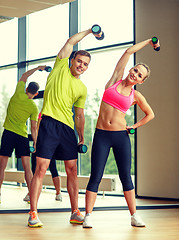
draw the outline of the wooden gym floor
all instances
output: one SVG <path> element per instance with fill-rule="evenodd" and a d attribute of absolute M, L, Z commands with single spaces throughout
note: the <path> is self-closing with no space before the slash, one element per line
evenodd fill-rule
<path fill-rule="evenodd" d="M 61 212 L 40 212 L 39 216 L 44 225 L 44 228 L 34 229 L 30 229 L 27 225 L 29 205 L 22 200 L 27 192 L 26 188 L 7 186 L 3 185 L 2 192 L 2 202 L 0 205 L 0 240 L 45 240 L 49 239 L 74 240 L 179 240 L 179 201 L 171 201 L 140 199 L 136 200 L 138 206 L 167 206 L 172 203 L 173 208 L 159 209 L 146 209 L 138 210 L 138 212 L 145 222 L 147 227 L 143 228 L 135 228 L 130 225 L 130 215 L 128 210 L 125 210 L 126 204 L 123 197 L 106 197 L 98 196 L 95 206 L 111 207 L 118 206 L 124 207 L 125 209 L 101 211 L 93 211 L 93 217 L 94 227 L 91 229 L 83 229 L 81 225 L 73 225 L 69 223 L 70 215 L 69 209 L 70 205 L 68 194 L 62 191 L 63 201 L 61 202 L 55 201 L 55 190 L 43 190 L 40 197 L 38 208 L 41 210 L 48 208 L 52 210 L 59 209 L 64 210 Z M 84 209 L 84 194 L 79 194 L 79 207 Z M 7 210 L 25 210 L 25 213 L 2 213 Z"/>
<path fill-rule="evenodd" d="M 0 240 L 47 240 L 51 239 L 72 240 L 175 240 L 179 239 L 179 209 L 162 209 L 160 210 L 139 210 L 141 217 L 145 220 L 147 227 L 143 228 L 137 228 L 130 226 L 130 217 L 128 211 L 124 210 L 114 211 L 93 211 L 93 217 L 94 227 L 91 229 L 83 229 L 81 225 L 73 225 L 69 223 L 70 212 L 45 213 L 40 213 L 39 215 L 41 220 L 44 224 L 44 228 L 32 229 L 27 227 L 28 214 L 0 214 Z"/>

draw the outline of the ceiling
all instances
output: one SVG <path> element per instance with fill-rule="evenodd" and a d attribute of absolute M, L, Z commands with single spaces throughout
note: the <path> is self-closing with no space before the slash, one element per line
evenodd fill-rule
<path fill-rule="evenodd" d="M 35 12 L 51 7 L 57 5 L 75 1 L 76 0 L 0 0 L 0 23 L 11 19 L 15 17 L 20 18 L 29 14 Z"/>

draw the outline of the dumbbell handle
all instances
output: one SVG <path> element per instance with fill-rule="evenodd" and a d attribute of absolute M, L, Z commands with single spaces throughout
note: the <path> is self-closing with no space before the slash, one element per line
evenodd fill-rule
<path fill-rule="evenodd" d="M 93 34 L 100 34 L 101 32 L 101 27 L 99 25 L 95 24 L 96 25 L 93 25 L 91 29 Z"/>
<path fill-rule="evenodd" d="M 86 153 L 87 151 L 87 146 L 84 144 L 80 144 L 80 146 L 79 144 L 77 148 L 79 153 Z"/>
<path fill-rule="evenodd" d="M 92 29 L 91 27 L 92 32 L 98 41 L 99 40 L 103 40 L 104 38 L 104 33 L 101 29 L 101 27 L 97 24 L 96 24 L 92 26 Z"/>
<path fill-rule="evenodd" d="M 50 72 L 51 72 L 52 68 L 50 66 L 46 66 L 44 69 L 45 71 Z M 39 71 L 44 71 L 40 69 L 39 69 Z"/>
<path fill-rule="evenodd" d="M 152 40 L 153 45 L 154 44 L 158 44 L 158 46 L 154 47 L 155 52 L 156 51 L 159 51 L 160 49 L 160 45 L 158 43 L 158 38 L 157 37 L 153 37 Z"/>
<path fill-rule="evenodd" d="M 35 148 L 33 147 L 31 147 L 29 148 L 31 153 L 33 153 L 35 150 Z"/>
<path fill-rule="evenodd" d="M 135 129 L 134 128 L 131 128 L 127 129 L 127 130 L 129 134 L 134 134 L 135 133 Z"/>

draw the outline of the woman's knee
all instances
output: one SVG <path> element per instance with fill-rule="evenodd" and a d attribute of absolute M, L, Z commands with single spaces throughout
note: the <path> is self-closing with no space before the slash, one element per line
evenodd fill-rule
<path fill-rule="evenodd" d="M 98 192 L 99 185 L 101 181 L 101 179 L 97 178 L 91 178 L 91 176 L 87 186 L 87 190 L 93 192 Z"/>
<path fill-rule="evenodd" d="M 124 176 L 120 176 L 120 179 L 123 187 L 123 191 L 128 191 L 134 189 L 134 186 L 132 180 L 131 175 L 128 175 Z"/>
<path fill-rule="evenodd" d="M 56 164 L 56 160 L 53 158 L 52 158 L 49 165 L 49 169 L 52 175 L 52 178 L 54 178 L 58 176 L 59 176 Z"/>

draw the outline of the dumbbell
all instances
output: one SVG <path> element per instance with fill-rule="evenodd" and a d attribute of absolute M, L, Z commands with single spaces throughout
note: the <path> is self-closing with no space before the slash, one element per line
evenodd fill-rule
<path fill-rule="evenodd" d="M 97 40 L 103 40 L 104 38 L 104 32 L 102 31 L 100 26 L 96 24 L 94 25 L 93 25 L 91 29 L 93 34 L 95 35 L 99 35 L 100 36 L 95 36 Z"/>
<path fill-rule="evenodd" d="M 33 153 L 35 150 L 35 148 L 31 146 L 29 148 L 31 153 Z"/>
<path fill-rule="evenodd" d="M 152 43 L 155 44 L 157 44 L 156 48 L 154 45 L 154 50 L 157 51 L 161 50 L 160 49 L 160 45 L 158 43 L 158 38 L 157 37 L 153 37 L 152 39 Z"/>
<path fill-rule="evenodd" d="M 46 66 L 44 70 L 47 72 L 51 72 L 52 68 L 50 66 Z M 40 69 L 39 69 L 39 71 L 44 71 Z"/>
<path fill-rule="evenodd" d="M 88 148 L 87 147 L 86 145 L 82 144 L 81 144 L 77 146 L 77 149 L 79 153 L 86 153 Z"/>
<path fill-rule="evenodd" d="M 135 133 L 135 129 L 131 128 L 127 129 L 127 130 L 129 134 L 134 134 Z"/>

